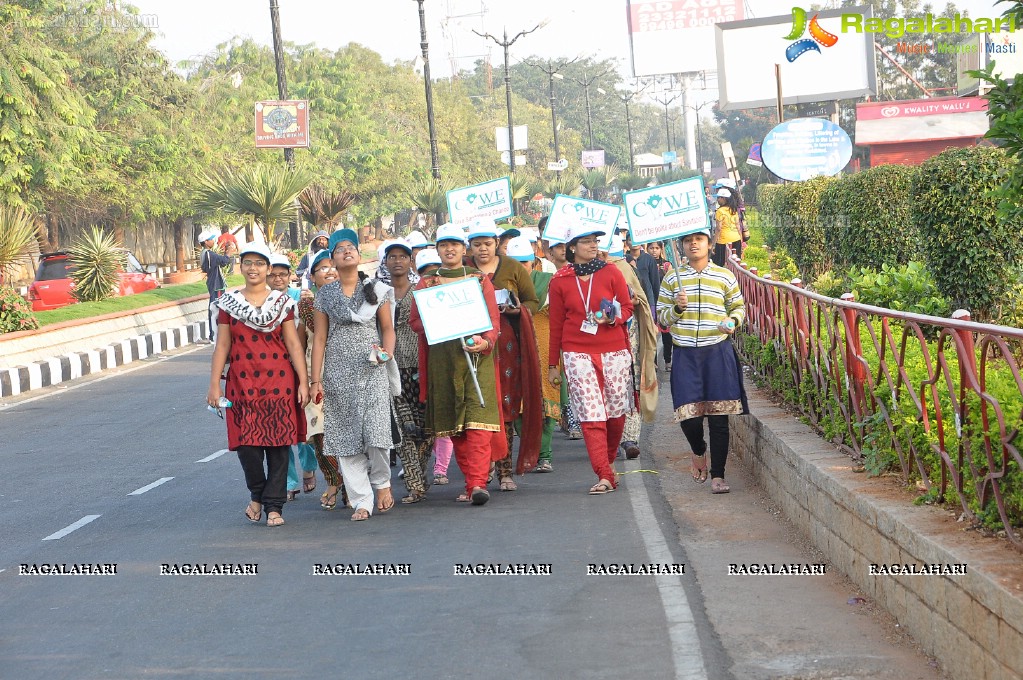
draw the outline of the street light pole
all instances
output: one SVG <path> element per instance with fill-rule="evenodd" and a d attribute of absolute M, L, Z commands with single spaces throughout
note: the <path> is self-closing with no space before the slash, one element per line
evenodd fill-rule
<path fill-rule="evenodd" d="M 493 41 L 504 49 L 504 76 L 506 91 L 506 101 L 508 124 L 507 134 L 508 138 L 509 167 L 512 174 L 515 170 L 515 158 L 513 136 L 513 125 L 509 55 L 509 48 L 520 38 L 542 27 L 547 22 L 543 22 L 526 31 L 521 31 L 509 40 L 506 27 L 504 31 L 504 40 L 499 40 L 489 33 L 483 34 L 473 29 L 474 34 Z"/>
<path fill-rule="evenodd" d="M 281 34 L 278 0 L 270 0 L 270 7 L 275 65 L 279 99 L 288 100 L 288 92 L 284 61 L 283 48 Z M 289 235 L 294 249 L 299 248 L 297 223 L 293 220 L 289 222 Z M 294 149 L 286 147 L 283 151 L 285 160 L 290 170 L 295 170 Z"/>
<path fill-rule="evenodd" d="M 585 70 L 583 79 L 572 79 L 584 88 L 584 95 L 587 120 L 588 138 L 588 149 L 593 151 L 593 139 L 589 91 L 589 87 L 593 84 L 600 78 L 607 74 L 610 70 L 605 70 L 593 77 L 587 78 Z"/>
<path fill-rule="evenodd" d="M 551 113 L 555 162 L 560 161 L 561 156 L 560 152 L 559 137 L 559 133 L 556 116 L 556 105 L 554 91 L 554 78 L 561 79 L 565 78 L 558 71 L 575 62 L 579 58 L 575 58 L 570 61 L 561 63 L 555 67 L 554 63 L 549 59 L 546 66 L 532 62 L 527 62 L 532 66 L 539 69 L 549 77 L 549 97 Z M 560 177 L 562 171 L 557 169 L 556 174 Z"/>
<path fill-rule="evenodd" d="M 667 151 L 672 151 L 670 127 L 669 105 L 677 99 L 679 95 L 676 94 L 669 98 L 667 96 L 661 97 L 655 97 L 654 100 L 664 106 L 665 112 L 664 114 L 666 135 Z"/>
<path fill-rule="evenodd" d="M 643 88 L 637 90 L 632 90 L 625 93 L 618 92 L 616 96 L 624 103 L 626 116 L 629 154 L 630 158 L 630 172 L 635 173 L 634 160 L 633 138 L 632 134 L 630 107 L 631 101 L 641 92 Z"/>
<path fill-rule="evenodd" d="M 436 132 L 431 78 L 429 62 L 429 55 L 424 6 L 424 0 L 416 0 L 418 4 L 421 38 L 421 46 L 423 61 L 423 70 L 425 89 L 432 168 L 432 174 L 435 179 L 440 180 L 441 176 L 440 170 L 438 146 Z"/>

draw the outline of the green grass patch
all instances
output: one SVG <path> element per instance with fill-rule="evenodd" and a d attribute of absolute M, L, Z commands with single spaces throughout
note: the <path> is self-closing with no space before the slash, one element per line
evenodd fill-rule
<path fill-rule="evenodd" d="M 171 285 L 129 296 L 110 298 L 102 301 L 74 304 L 55 310 L 36 312 L 35 315 L 42 327 L 63 322 L 88 318 L 112 313 L 132 310 L 163 303 L 176 301 L 207 294 L 205 280 L 186 284 Z M 227 282 L 228 287 L 243 285 L 245 281 L 241 275 L 231 275 Z"/>

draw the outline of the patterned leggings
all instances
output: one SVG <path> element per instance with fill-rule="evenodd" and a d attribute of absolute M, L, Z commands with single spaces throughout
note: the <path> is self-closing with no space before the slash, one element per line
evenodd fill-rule
<path fill-rule="evenodd" d="M 419 386 L 415 376 L 417 368 L 401 368 L 402 394 L 394 399 L 397 418 L 403 430 L 403 437 L 397 452 L 404 469 L 404 482 L 409 493 L 418 495 L 426 492 L 428 486 L 426 476 L 427 465 L 433 446 L 433 437 L 424 436 L 425 419 L 424 406 L 418 402 Z"/>

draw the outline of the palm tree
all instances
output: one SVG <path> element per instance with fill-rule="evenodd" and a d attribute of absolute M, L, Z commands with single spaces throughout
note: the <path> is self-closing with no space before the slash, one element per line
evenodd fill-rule
<path fill-rule="evenodd" d="M 201 175 L 195 198 L 196 207 L 203 212 L 216 212 L 249 219 L 250 223 L 246 234 L 247 241 L 252 239 L 251 226 L 253 222 L 258 223 L 263 229 L 267 243 L 273 243 L 275 224 L 281 220 L 297 219 L 296 200 L 311 182 L 312 176 L 304 170 L 291 170 L 282 166 L 255 165 L 238 172 L 230 170 L 220 175 Z"/>
<path fill-rule="evenodd" d="M 699 171 L 686 168 L 675 168 L 668 170 L 662 170 L 657 173 L 656 178 L 656 185 L 664 184 L 692 177 L 702 175 Z"/>
<path fill-rule="evenodd" d="M 0 206 L 0 284 L 3 284 L 5 277 L 14 267 L 17 262 L 23 257 L 37 235 L 37 227 L 32 216 L 19 207 L 12 207 Z"/>
<path fill-rule="evenodd" d="M 537 193 L 534 181 L 529 176 L 513 174 L 509 177 L 511 189 L 511 196 L 516 215 L 522 213 L 523 202 L 530 199 Z"/>
<path fill-rule="evenodd" d="M 313 185 L 305 189 L 298 197 L 302 217 L 304 221 L 317 227 L 325 227 L 329 229 L 336 229 L 342 222 L 344 217 L 357 200 L 355 194 L 347 190 L 329 191 L 318 185 Z"/>
<path fill-rule="evenodd" d="M 417 209 L 427 219 L 423 230 L 428 239 L 432 239 L 436 226 L 442 223 L 447 212 L 447 185 L 439 179 L 428 177 L 412 183 L 407 187 L 405 192 Z M 413 218 L 413 224 L 418 218 L 417 214 Z"/>
<path fill-rule="evenodd" d="M 599 169 L 589 169 L 581 172 L 579 176 L 579 182 L 586 190 L 588 199 L 600 201 L 603 194 L 607 187 L 606 175 L 603 170 Z"/>
<path fill-rule="evenodd" d="M 547 182 L 543 189 L 544 195 L 552 199 L 559 194 L 573 196 L 578 196 L 580 192 L 580 183 L 578 177 L 567 173 L 555 177 Z"/>
<path fill-rule="evenodd" d="M 627 173 L 623 173 L 618 178 L 617 182 L 619 187 L 622 192 L 637 190 L 645 187 L 650 183 L 650 178 L 641 176 L 637 174 Z"/>

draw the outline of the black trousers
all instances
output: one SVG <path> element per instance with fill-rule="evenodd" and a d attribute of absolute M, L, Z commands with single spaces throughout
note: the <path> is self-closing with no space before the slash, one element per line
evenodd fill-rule
<path fill-rule="evenodd" d="M 743 241 L 739 240 L 731 243 L 732 244 L 715 244 L 711 256 L 713 263 L 719 266 L 725 266 L 727 254 L 726 245 L 730 245 L 735 253 L 741 257 Z"/>
<path fill-rule="evenodd" d="M 674 345 L 673 344 L 671 332 L 661 332 L 662 352 L 663 360 L 666 366 L 671 363 Z"/>
<path fill-rule="evenodd" d="M 729 427 L 728 416 L 724 415 L 705 416 L 709 420 L 710 442 L 710 474 L 712 478 L 724 478 L 724 473 L 729 445 Z M 707 444 L 704 437 L 703 416 L 689 419 L 680 422 L 681 428 L 693 452 L 698 455 L 704 455 L 707 449 Z"/>
<path fill-rule="evenodd" d="M 275 512 L 281 513 L 287 494 L 287 475 L 290 447 L 268 447 L 238 446 L 237 454 L 243 470 L 251 501 L 261 503 L 266 513 Z M 264 458 L 267 463 L 264 471 Z"/>

